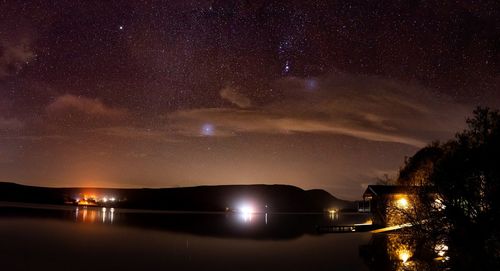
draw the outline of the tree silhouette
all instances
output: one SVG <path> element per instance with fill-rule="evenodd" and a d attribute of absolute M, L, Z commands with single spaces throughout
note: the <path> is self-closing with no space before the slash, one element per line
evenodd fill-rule
<path fill-rule="evenodd" d="M 427 235 L 429 240 L 445 240 L 449 246 L 450 266 L 457 270 L 479 269 L 486 270 L 500 270 L 500 197 L 499 193 L 500 179 L 500 111 L 479 107 L 473 111 L 473 117 L 467 120 L 468 127 L 464 131 L 457 133 L 454 139 L 443 144 L 436 142 L 422 149 L 406 161 L 405 165 L 401 168 L 398 180 L 400 185 L 422 186 L 421 192 L 412 212 L 407 214 L 409 219 L 415 225 L 411 230 L 415 236 Z"/>
<path fill-rule="evenodd" d="M 461 255 L 456 262 L 461 266 L 470 262 L 475 262 L 489 267 L 493 265 L 498 266 L 500 255 L 500 227 L 499 218 L 500 212 L 499 208 L 500 162 L 500 115 L 498 111 L 493 111 L 488 108 L 477 108 L 474 112 L 474 117 L 467 120 L 468 128 L 462 132 L 456 135 L 456 139 L 448 142 L 442 146 L 443 155 L 436 164 L 430 178 L 430 184 L 434 186 L 441 197 L 445 206 L 444 213 L 449 229 L 450 249 L 456 250 L 454 254 Z"/>

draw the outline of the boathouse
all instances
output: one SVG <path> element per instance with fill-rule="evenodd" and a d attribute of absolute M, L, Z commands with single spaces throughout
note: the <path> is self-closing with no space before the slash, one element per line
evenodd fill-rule
<path fill-rule="evenodd" d="M 421 189 L 423 187 L 411 186 L 385 185 L 369 185 L 363 194 L 363 201 L 358 204 L 358 210 L 365 212 L 370 212 L 372 215 L 372 220 L 374 225 L 384 226 L 391 226 L 397 223 L 401 223 L 400 218 L 395 210 L 399 211 L 399 213 L 412 207 L 415 202 L 417 194 Z"/>

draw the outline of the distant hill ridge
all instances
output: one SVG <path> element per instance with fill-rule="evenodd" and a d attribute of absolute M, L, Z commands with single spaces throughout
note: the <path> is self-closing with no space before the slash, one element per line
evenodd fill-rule
<path fill-rule="evenodd" d="M 320 189 L 304 190 L 296 186 L 279 184 L 269 185 L 262 184 L 242 185 L 224 185 L 166 188 L 95 188 L 79 187 L 59 188 L 30 186 L 6 182 L 0 182 L 0 201 L 35 203 L 52 204 L 63 204 L 73 201 L 85 193 L 94 195 L 98 197 L 111 196 L 117 199 L 113 204 L 117 207 L 126 208 L 183 211 L 216 211 L 235 210 L 244 205 L 251 205 L 258 212 L 317 212 L 335 208 L 352 208 L 352 202 L 338 199 L 326 191 Z"/>

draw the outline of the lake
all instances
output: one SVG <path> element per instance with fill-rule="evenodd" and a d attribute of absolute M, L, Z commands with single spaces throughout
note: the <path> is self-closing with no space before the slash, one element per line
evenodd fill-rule
<path fill-rule="evenodd" d="M 19 204 L 1 203 L 0 208 L 0 259 L 2 270 L 271 270 L 369 270 L 365 258 L 361 256 L 364 247 L 372 242 L 372 233 L 353 233 L 319 234 L 315 227 L 323 225 L 355 223 L 363 223 L 369 217 L 359 214 L 340 214 L 336 216 L 325 214 L 259 214 L 159 212 L 86 207 Z"/>

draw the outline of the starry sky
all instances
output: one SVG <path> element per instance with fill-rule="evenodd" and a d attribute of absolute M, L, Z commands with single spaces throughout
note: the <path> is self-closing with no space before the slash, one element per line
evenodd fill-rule
<path fill-rule="evenodd" d="M 168 187 L 218 184 L 278 183 L 296 185 L 305 189 L 322 188 L 341 198 L 358 199 L 366 185 L 385 175 L 395 176 L 404 159 L 433 140 L 446 140 L 465 127 L 465 119 L 477 104 L 498 108 L 500 104 L 500 5 L 497 1 L 337 1 L 333 0 L 283 1 L 257 0 L 209 1 L 18 1 L 2 0 L 0 7 L 0 180 L 47 186 Z"/>

